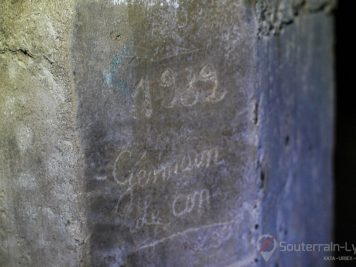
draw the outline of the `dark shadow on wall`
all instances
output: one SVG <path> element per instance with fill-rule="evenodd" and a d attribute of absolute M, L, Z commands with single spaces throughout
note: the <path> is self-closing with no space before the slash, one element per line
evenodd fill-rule
<path fill-rule="evenodd" d="M 351 244 L 356 245 L 356 115 L 355 102 L 353 97 L 354 89 L 353 79 L 356 75 L 353 67 L 355 50 L 354 42 L 351 39 L 351 34 L 350 30 L 355 20 L 355 15 L 352 1 L 339 1 L 336 13 L 336 52 L 337 100 L 336 131 L 335 164 L 335 242 L 343 245 L 346 241 L 351 249 Z M 341 261 L 335 260 L 335 266 L 356 266 L 356 260 L 348 261 Z M 335 256 L 344 256 L 349 255 L 356 257 L 352 252 L 339 251 Z"/>

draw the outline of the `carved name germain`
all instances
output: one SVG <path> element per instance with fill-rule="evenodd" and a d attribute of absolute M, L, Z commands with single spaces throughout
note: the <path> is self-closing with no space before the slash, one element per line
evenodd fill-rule
<path fill-rule="evenodd" d="M 133 152 L 130 150 L 124 150 L 119 154 L 114 163 L 113 173 L 113 177 L 117 184 L 121 186 L 127 186 L 128 188 L 132 188 L 136 186 L 143 187 L 153 184 L 159 184 L 167 181 L 176 176 L 193 172 L 194 170 L 208 168 L 212 165 L 219 165 L 219 151 L 218 146 L 198 152 L 192 151 L 173 160 L 162 164 L 156 167 L 146 168 L 139 169 L 139 168 L 131 170 L 128 176 L 124 177 L 119 175 L 118 171 L 127 159 L 131 159 Z M 143 152 L 139 160 L 135 161 L 134 166 L 139 165 L 141 161 L 144 161 L 147 156 L 147 152 Z"/>
<path fill-rule="evenodd" d="M 154 202 L 151 194 L 138 194 L 135 189 L 144 188 L 149 185 L 161 185 L 171 179 L 190 176 L 196 170 L 200 170 L 221 164 L 219 160 L 219 147 L 213 147 L 197 152 L 193 150 L 174 159 L 158 165 L 157 167 L 137 168 L 132 170 L 126 177 L 118 174 L 119 171 L 124 164 L 134 156 L 131 150 L 123 150 L 116 159 L 113 171 L 113 176 L 118 185 L 126 190 L 120 196 L 116 203 L 113 211 L 117 214 L 120 224 L 126 225 L 129 229 L 131 233 L 136 233 L 146 227 L 158 227 L 163 230 L 169 225 L 174 218 L 180 218 L 188 216 L 201 216 L 202 213 L 210 209 L 211 194 L 207 188 L 193 188 L 187 191 L 180 192 L 179 185 L 168 202 L 163 204 L 163 206 L 168 205 L 169 213 L 162 211 Z M 143 152 L 137 161 L 131 161 L 135 167 L 147 158 L 147 153 Z"/>

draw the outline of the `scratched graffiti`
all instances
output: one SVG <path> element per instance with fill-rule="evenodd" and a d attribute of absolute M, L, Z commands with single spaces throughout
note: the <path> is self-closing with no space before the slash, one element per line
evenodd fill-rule
<path fill-rule="evenodd" d="M 210 194 L 208 190 L 206 189 L 201 189 L 203 190 L 198 190 L 191 193 L 187 195 L 184 195 L 180 194 L 174 198 L 172 205 L 172 211 L 174 215 L 174 216 L 178 217 L 183 216 L 187 214 L 189 214 L 194 210 L 199 213 L 201 213 L 204 206 L 206 206 L 206 208 L 209 208 L 210 200 Z"/>
<path fill-rule="evenodd" d="M 168 108 L 172 108 L 179 105 L 187 107 L 191 107 L 199 103 L 217 103 L 224 99 L 227 92 L 225 89 L 219 89 L 217 73 L 212 64 L 203 64 L 198 74 L 194 73 L 193 68 L 189 67 L 185 68 L 184 72 L 186 76 L 187 83 L 181 88 L 176 83 L 177 75 L 173 70 L 169 68 L 162 72 L 160 82 L 161 87 L 165 89 L 173 92 L 170 100 L 164 99 L 162 105 Z"/>
<path fill-rule="evenodd" d="M 174 194 L 166 199 L 166 212 L 162 212 L 162 209 L 158 209 L 154 203 L 149 188 L 153 186 L 160 188 L 167 186 L 168 182 L 173 182 L 179 192 L 180 185 L 183 178 L 188 179 L 195 172 L 213 167 L 219 166 L 223 162 L 219 155 L 219 150 L 216 146 L 198 152 L 194 151 L 177 156 L 173 160 L 159 164 L 158 166 L 147 166 L 144 170 L 140 165 L 149 157 L 147 152 L 140 153 L 136 160 L 131 150 L 127 149 L 120 152 L 114 163 L 113 172 L 113 178 L 119 187 L 123 189 L 116 202 L 113 211 L 117 216 L 119 223 L 129 228 L 131 233 L 136 233 L 145 228 L 160 228 L 164 229 L 174 221 L 176 217 L 197 213 L 201 214 L 209 210 L 211 197 L 210 192 L 206 189 L 197 189 L 191 192 Z M 128 170 L 124 170 L 124 165 L 127 165 L 130 160 L 132 168 Z"/>
<path fill-rule="evenodd" d="M 146 74 L 138 80 L 134 86 L 129 84 L 130 76 L 129 68 L 125 67 L 125 64 L 129 64 L 135 57 L 133 55 L 129 45 L 125 45 L 114 58 L 111 63 L 109 70 L 104 70 L 103 74 L 106 85 L 117 89 L 125 95 L 130 94 L 133 100 L 131 111 L 132 117 L 135 119 L 145 118 L 147 119 L 151 117 L 153 112 L 153 104 L 154 100 L 161 99 L 160 105 L 165 108 L 186 107 L 192 107 L 198 104 L 212 104 L 217 103 L 223 100 L 227 94 L 227 90 L 219 86 L 218 77 L 218 73 L 212 64 L 202 64 L 199 69 L 194 68 L 191 66 L 175 71 L 171 68 L 163 70 L 158 80 L 154 82 L 153 78 Z M 153 96 L 153 89 L 158 90 L 157 96 Z M 184 83 L 178 83 L 177 79 L 184 80 Z M 157 84 L 156 88 L 152 88 L 152 84 Z"/>
<path fill-rule="evenodd" d="M 246 255 L 238 243 L 243 232 L 247 233 L 256 224 L 244 205 L 255 200 L 254 185 L 256 180 L 251 169 L 255 162 L 256 140 L 249 137 L 256 136 L 253 109 L 250 105 L 255 84 L 251 82 L 254 71 L 253 67 L 254 47 L 247 37 L 255 31 L 245 25 L 243 2 L 230 0 L 224 1 L 120 1 L 79 1 L 72 48 L 75 89 L 78 97 L 78 125 L 85 163 L 84 173 L 88 200 L 87 223 L 91 234 L 88 239 L 92 266 L 210 266 L 226 266 Z M 255 23 L 250 17 L 247 23 Z"/>
<path fill-rule="evenodd" d="M 162 163 L 155 167 L 148 167 L 147 169 L 143 168 L 144 169 L 139 168 L 140 162 L 143 162 L 147 156 L 147 152 L 141 153 L 135 161 L 132 155 L 132 151 L 128 150 L 124 150 L 120 152 L 114 162 L 113 173 L 113 177 L 117 184 L 121 186 L 126 186 L 130 188 L 135 186 L 144 187 L 152 184 L 156 184 L 160 185 L 172 179 L 179 179 L 183 173 L 184 174 L 193 172 L 194 170 L 208 168 L 212 165 L 216 165 L 220 164 L 221 159 L 219 159 L 219 147 L 213 147 L 197 152 L 195 151 L 191 151 L 185 154 L 177 156 L 177 157 L 170 161 Z M 127 160 L 133 160 L 133 168 L 129 170 L 127 175 L 119 172 L 124 169 L 124 165 L 127 164 Z"/>

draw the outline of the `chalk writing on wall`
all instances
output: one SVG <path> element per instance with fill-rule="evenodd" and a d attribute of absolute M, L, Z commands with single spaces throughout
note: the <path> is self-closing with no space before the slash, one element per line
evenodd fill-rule
<path fill-rule="evenodd" d="M 223 164 L 224 160 L 220 154 L 220 148 L 214 146 L 199 151 L 191 150 L 171 158 L 164 162 L 160 162 L 156 165 L 143 164 L 150 157 L 147 151 L 138 153 L 133 149 L 124 149 L 119 153 L 114 162 L 112 176 L 118 187 L 122 188 L 112 212 L 117 216 L 116 222 L 123 226 L 127 227 L 132 234 L 139 234 L 145 231 L 155 231 L 157 240 L 164 240 L 173 234 L 169 231 L 165 230 L 178 221 L 188 217 L 200 217 L 209 213 L 212 199 L 220 196 L 213 194 L 202 184 L 193 183 L 191 188 L 182 185 L 181 180 L 189 180 L 196 179 L 196 173 L 206 170 L 212 167 L 217 167 Z M 175 187 L 175 192 L 161 200 L 152 194 L 152 188 L 164 188 L 168 186 L 171 189 Z M 198 229 L 200 224 L 196 225 L 188 225 L 182 229 L 182 233 L 187 230 Z M 126 171 L 122 171 L 127 165 L 132 166 Z M 218 234 L 218 230 L 214 230 L 214 235 Z M 220 224 L 216 222 L 211 225 Z M 149 239 L 153 242 L 156 239 Z"/>
<path fill-rule="evenodd" d="M 178 217 L 191 213 L 195 208 L 198 212 L 202 212 L 202 211 L 204 205 L 208 208 L 209 208 L 210 200 L 210 194 L 208 190 L 206 189 L 202 189 L 204 190 L 199 190 L 195 191 L 191 194 L 185 195 L 180 194 L 174 198 L 172 205 L 172 211 L 174 215 L 174 216 Z"/>
<path fill-rule="evenodd" d="M 177 81 L 177 73 L 170 68 L 165 69 L 160 76 L 159 89 L 167 94 L 168 91 L 168 97 L 166 97 L 162 100 L 161 105 L 166 108 L 183 107 L 192 107 L 200 103 L 216 103 L 222 101 L 226 95 L 227 91 L 224 89 L 219 88 L 218 77 L 217 73 L 212 64 L 203 64 L 197 74 L 192 67 L 185 67 L 181 74 L 187 82 L 183 85 L 178 86 Z M 133 95 L 135 102 L 133 109 L 134 119 L 139 118 L 139 113 L 143 117 L 150 118 L 152 114 L 152 104 L 150 82 L 147 77 L 141 79 L 136 88 Z"/>

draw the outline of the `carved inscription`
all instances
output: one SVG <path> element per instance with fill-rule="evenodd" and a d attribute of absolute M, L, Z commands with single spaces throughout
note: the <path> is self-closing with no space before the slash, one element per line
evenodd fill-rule
<path fill-rule="evenodd" d="M 141 118 L 142 117 L 150 118 L 152 114 L 152 103 L 150 90 L 149 85 L 149 81 L 146 79 L 141 78 L 136 88 L 135 89 L 133 96 L 135 101 L 133 106 L 134 118 L 137 119 L 141 114 Z"/>
<path fill-rule="evenodd" d="M 143 202 L 143 206 L 138 206 L 140 216 L 135 220 L 134 224 L 130 226 L 130 232 L 134 233 L 146 226 L 162 226 L 163 224 L 162 219 L 160 216 L 159 211 L 153 211 L 149 212 L 149 208 L 151 204 L 149 199 L 147 199 Z"/>
<path fill-rule="evenodd" d="M 195 209 L 198 213 L 202 212 L 203 207 L 205 206 L 209 209 L 210 199 L 210 194 L 208 190 L 207 189 L 203 189 L 203 190 L 194 191 L 193 193 L 186 195 L 178 194 L 180 195 L 176 196 L 172 204 L 172 209 L 174 216 L 178 217 L 191 213 Z"/>
<path fill-rule="evenodd" d="M 121 186 L 127 186 L 131 188 L 135 186 L 144 187 L 151 184 L 161 184 L 173 178 L 183 174 L 191 172 L 198 169 L 208 168 L 212 165 L 219 165 L 219 149 L 215 147 L 199 152 L 192 151 L 175 159 L 172 161 L 161 164 L 158 166 L 145 169 L 134 169 L 126 176 L 119 176 L 118 171 L 128 160 L 132 160 L 132 152 L 129 150 L 124 150 L 120 152 L 114 163 L 113 176 L 117 184 Z M 138 166 L 140 162 L 144 160 L 148 153 L 143 152 L 138 160 L 134 160 L 133 166 Z"/>
<path fill-rule="evenodd" d="M 213 147 L 198 151 L 190 151 L 178 156 L 171 160 L 161 163 L 157 166 L 146 166 L 142 169 L 142 163 L 146 161 L 149 156 L 147 152 L 143 152 L 135 158 L 133 150 L 127 149 L 120 152 L 115 160 L 113 170 L 113 177 L 118 186 L 123 189 L 119 197 L 113 210 L 119 219 L 119 223 L 129 228 L 131 234 L 135 234 L 143 231 L 146 229 L 154 229 L 163 238 L 167 235 L 166 228 L 177 220 L 185 218 L 188 216 L 201 216 L 210 210 L 212 196 L 210 192 L 206 187 L 181 191 L 180 181 L 185 179 L 190 180 L 194 177 L 194 173 L 199 172 L 214 166 L 216 167 L 222 164 L 223 160 L 219 154 L 220 152 L 218 147 Z M 171 188 L 176 186 L 176 192 L 167 198 L 164 203 L 160 202 L 160 206 L 166 203 L 166 209 L 159 208 L 154 204 L 154 200 L 150 192 L 151 188 L 155 186 L 161 188 L 167 187 L 169 182 Z M 130 162 L 132 167 L 126 173 L 121 170 Z"/>
<path fill-rule="evenodd" d="M 185 78 L 186 83 L 182 85 L 178 85 L 177 80 L 177 72 L 169 68 L 165 69 L 160 75 L 159 86 L 158 90 L 161 92 L 163 100 L 161 102 L 162 107 L 170 109 L 177 107 L 192 107 L 198 104 L 209 103 L 217 103 L 223 100 L 228 91 L 219 87 L 218 77 L 217 72 L 212 64 L 203 64 L 197 74 L 193 67 L 185 67 L 180 75 Z M 145 77 L 140 79 L 133 93 L 134 102 L 132 111 L 134 119 L 143 118 L 150 118 L 153 112 L 152 95 L 151 80 L 147 77 Z"/>

